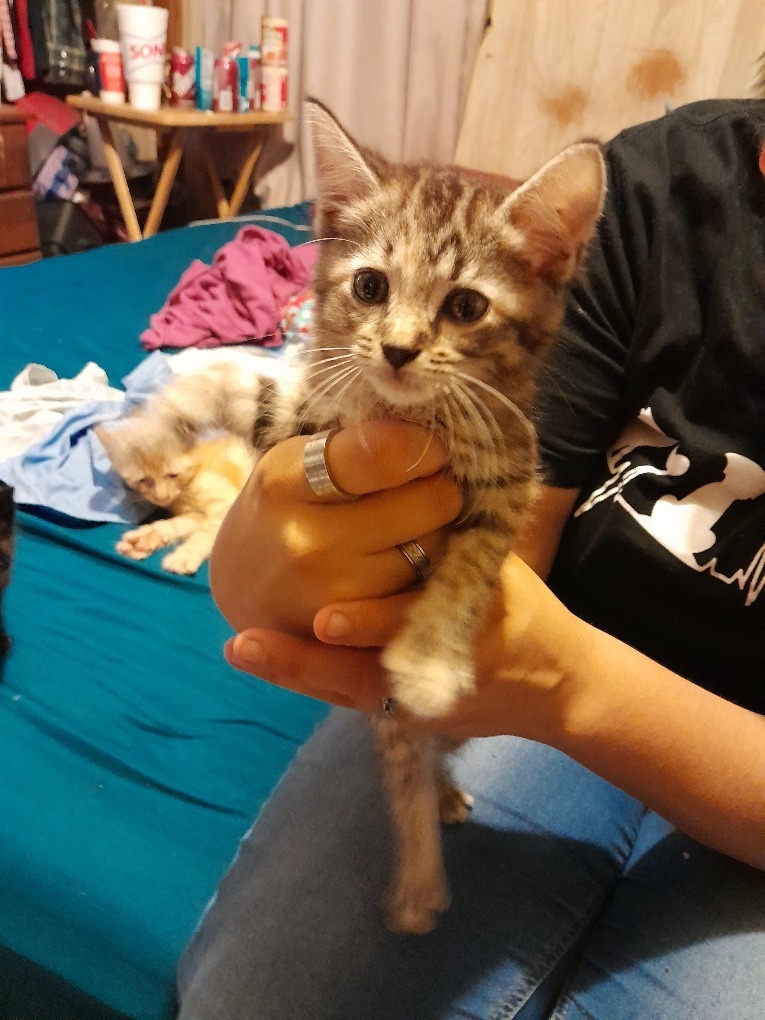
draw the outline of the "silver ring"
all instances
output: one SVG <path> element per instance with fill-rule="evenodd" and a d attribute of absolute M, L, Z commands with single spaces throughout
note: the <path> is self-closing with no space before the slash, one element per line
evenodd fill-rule
<path fill-rule="evenodd" d="M 430 574 L 431 570 L 431 564 L 429 558 L 417 541 L 410 541 L 397 546 L 414 571 L 417 581 L 422 582 L 426 580 Z"/>
<path fill-rule="evenodd" d="M 397 706 L 396 700 L 392 697 L 386 697 L 382 699 L 382 711 L 384 715 L 392 715 L 395 713 Z"/>
<path fill-rule="evenodd" d="M 305 476 L 308 483 L 315 495 L 325 502 L 334 502 L 357 499 L 356 495 L 347 492 L 337 485 L 331 477 L 326 460 L 326 449 L 328 441 L 339 429 L 333 429 L 321 432 L 311 437 L 306 445 L 304 450 L 303 461 Z"/>

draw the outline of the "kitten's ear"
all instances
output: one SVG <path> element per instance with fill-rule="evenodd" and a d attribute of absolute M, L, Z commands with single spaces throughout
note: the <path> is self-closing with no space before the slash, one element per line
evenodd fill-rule
<path fill-rule="evenodd" d="M 114 430 L 108 429 L 101 426 L 95 426 L 93 430 L 96 436 L 103 446 L 111 462 L 113 463 L 118 452 L 119 443 Z"/>
<path fill-rule="evenodd" d="M 522 254 L 539 274 L 555 283 L 567 282 L 575 273 L 584 246 L 591 237 L 602 209 L 606 183 L 605 167 L 600 148 L 596 143 L 585 142 L 572 145 L 551 160 L 507 199 L 502 208 L 512 225 L 523 234 Z"/>
<path fill-rule="evenodd" d="M 331 112 L 316 99 L 307 98 L 304 107 L 305 115 L 311 126 L 314 156 L 316 197 L 317 210 L 320 219 L 326 214 L 355 199 L 362 198 L 374 191 L 379 184 L 379 179 L 358 145 L 339 123 Z"/>

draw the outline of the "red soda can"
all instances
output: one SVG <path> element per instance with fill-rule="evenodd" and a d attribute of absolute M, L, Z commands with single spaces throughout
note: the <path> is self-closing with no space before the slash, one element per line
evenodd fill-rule
<path fill-rule="evenodd" d="M 195 63 L 193 55 L 179 48 L 173 48 L 170 60 L 170 91 L 169 106 L 179 108 L 194 108 L 196 101 Z"/>
<path fill-rule="evenodd" d="M 218 112 L 232 112 L 238 108 L 239 82 L 239 70 L 236 56 L 225 55 L 214 60 L 212 110 Z"/>

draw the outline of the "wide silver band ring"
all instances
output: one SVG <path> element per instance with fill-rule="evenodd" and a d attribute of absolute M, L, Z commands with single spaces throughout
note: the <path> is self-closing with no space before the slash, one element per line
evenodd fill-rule
<path fill-rule="evenodd" d="M 336 502 L 357 499 L 356 495 L 347 492 L 335 483 L 330 474 L 326 460 L 326 448 L 329 440 L 339 429 L 332 429 L 318 433 L 310 438 L 304 449 L 303 463 L 306 480 L 316 496 L 324 502 Z"/>
<path fill-rule="evenodd" d="M 429 558 L 417 541 L 410 541 L 397 546 L 399 550 L 409 563 L 413 570 L 417 581 L 422 582 L 426 580 L 430 574 L 431 570 L 431 563 Z"/>

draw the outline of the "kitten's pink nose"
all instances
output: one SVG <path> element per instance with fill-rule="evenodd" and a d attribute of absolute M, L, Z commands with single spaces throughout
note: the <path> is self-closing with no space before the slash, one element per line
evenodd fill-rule
<path fill-rule="evenodd" d="M 390 344 L 382 344 L 382 351 L 387 361 L 392 365 L 394 369 L 399 369 L 416 358 L 419 353 L 419 349 L 405 348 Z"/>

